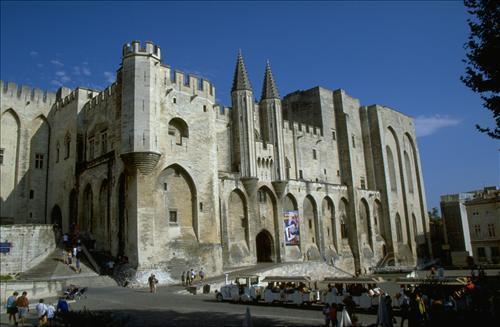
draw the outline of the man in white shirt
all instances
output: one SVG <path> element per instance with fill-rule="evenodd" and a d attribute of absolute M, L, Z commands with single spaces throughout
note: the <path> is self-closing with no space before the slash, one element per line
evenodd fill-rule
<path fill-rule="evenodd" d="M 37 315 L 39 320 L 39 326 L 42 326 L 46 324 L 47 320 L 47 307 L 44 303 L 44 299 L 40 299 L 38 304 L 36 306 Z"/>

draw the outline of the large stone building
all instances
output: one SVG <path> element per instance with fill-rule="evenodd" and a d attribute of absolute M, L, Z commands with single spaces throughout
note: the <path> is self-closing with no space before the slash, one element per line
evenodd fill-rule
<path fill-rule="evenodd" d="M 484 263 L 500 263 L 500 191 L 494 186 L 478 190 L 441 196 L 441 209 L 444 226 L 444 232 L 446 247 L 450 252 L 452 264 L 459 265 L 466 265 L 465 260 L 467 256 L 473 256 L 477 262 Z"/>
<path fill-rule="evenodd" d="M 89 231 L 97 241 L 97 248 L 115 254 L 126 254 L 138 270 L 164 268 L 176 276 L 181 268 L 202 266 L 214 273 L 228 267 L 253 264 L 259 261 L 284 262 L 318 260 L 334 261 L 340 269 L 365 271 L 382 262 L 413 266 L 419 257 L 429 256 L 429 229 L 422 173 L 413 120 L 404 114 L 380 105 L 363 106 L 343 90 L 333 90 L 317 87 L 280 97 L 269 64 L 265 70 L 261 99 L 256 103 L 241 53 L 237 59 L 230 108 L 215 104 L 215 86 L 205 80 L 173 70 L 161 61 L 160 48 L 150 42 L 133 42 L 124 46 L 116 82 L 100 92 L 81 87 L 71 90 L 62 87 L 54 94 L 1 82 L 1 218 L 16 223 L 58 223 L 67 231 L 72 223 L 77 223 L 81 231 Z"/>

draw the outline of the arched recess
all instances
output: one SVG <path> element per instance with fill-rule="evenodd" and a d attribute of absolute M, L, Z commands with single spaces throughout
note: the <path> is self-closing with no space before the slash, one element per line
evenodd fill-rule
<path fill-rule="evenodd" d="M 29 210 L 32 212 L 37 213 L 47 212 L 46 203 L 46 197 L 48 185 L 47 182 L 49 163 L 50 126 L 45 116 L 43 115 L 39 115 L 31 122 L 31 127 L 34 132 L 30 139 L 30 159 L 29 182 L 29 186 L 30 192 L 33 191 L 34 197 L 28 202 Z M 43 218 L 41 214 L 34 215 L 32 222 L 39 222 L 46 221 L 44 216 Z"/>
<path fill-rule="evenodd" d="M 183 143 L 183 139 L 185 139 L 189 138 L 189 131 L 188 124 L 182 119 L 178 117 L 177 117 L 170 120 L 168 126 L 168 133 L 171 138 L 173 138 L 175 144 L 180 145 L 184 144 Z"/>
<path fill-rule="evenodd" d="M 410 162 L 410 159 L 407 152 L 405 150 L 404 152 L 404 158 L 406 174 L 406 177 L 408 185 L 408 189 L 409 193 L 413 194 L 414 192 L 414 187 L 412 170 L 412 166 Z"/>
<path fill-rule="evenodd" d="M 394 157 L 391 148 L 388 146 L 386 146 L 387 158 L 388 162 L 390 185 L 390 190 L 393 192 L 397 192 L 397 186 L 396 171 Z"/>
<path fill-rule="evenodd" d="M 84 190 L 83 199 L 83 219 L 81 222 L 81 230 L 84 231 L 89 231 L 92 233 L 94 230 L 93 222 L 94 218 L 93 207 L 93 195 L 92 188 L 90 184 L 87 184 L 87 185 Z"/>
<path fill-rule="evenodd" d="M 362 198 L 359 204 L 359 213 L 361 229 L 361 235 L 365 235 L 367 241 L 370 247 L 373 248 L 372 234 L 372 230 L 371 226 L 370 217 L 369 207 L 367 202 L 366 199 Z"/>
<path fill-rule="evenodd" d="M 60 227 L 58 228 L 62 228 L 62 213 L 60 208 L 58 204 L 54 205 L 51 211 L 51 223 Z"/>
<path fill-rule="evenodd" d="M 19 170 L 18 172 L 20 132 L 20 121 L 16 112 L 12 109 L 8 109 L 2 113 L 0 125 L 0 148 L 2 152 L 2 166 L 0 170 L 0 216 L 14 219 L 15 215 L 16 201 L 15 190 L 18 178 Z"/>
<path fill-rule="evenodd" d="M 258 216 L 260 220 L 260 226 L 268 231 L 270 231 L 273 236 L 273 240 L 278 240 L 279 227 L 278 222 L 277 206 L 276 199 L 273 192 L 266 186 L 262 186 L 258 191 Z"/>
<path fill-rule="evenodd" d="M 108 244 L 110 237 L 109 228 L 110 230 L 109 211 L 109 184 L 107 179 L 104 179 L 101 184 L 98 201 L 99 202 L 98 207 L 98 213 L 99 217 L 98 224 L 100 227 L 96 236 L 97 241 L 102 240 L 103 244 Z"/>
<path fill-rule="evenodd" d="M 305 241 L 309 243 L 315 244 L 319 247 L 318 233 L 317 214 L 317 207 L 316 203 L 314 199 L 311 195 L 307 195 L 304 200 L 303 204 L 303 208 L 304 222 L 306 229 L 305 237 L 306 237 Z"/>
<path fill-rule="evenodd" d="M 164 199 L 166 216 L 170 224 L 175 224 L 182 228 L 191 230 L 198 240 L 198 222 L 197 199 L 197 192 L 195 184 L 191 176 L 184 168 L 177 164 L 173 164 L 165 169 L 159 176 L 159 185 L 164 193 Z"/>
<path fill-rule="evenodd" d="M 127 237 L 126 208 L 126 179 L 125 175 L 121 172 L 118 182 L 117 206 L 118 222 L 118 242 L 117 255 L 119 256 L 125 254 L 125 246 Z"/>
<path fill-rule="evenodd" d="M 403 232 L 401 220 L 399 213 L 397 213 L 395 218 L 396 232 L 396 239 L 398 243 L 402 243 L 403 241 Z"/>
<path fill-rule="evenodd" d="M 335 217 L 335 207 L 333 202 L 330 197 L 325 197 L 322 201 L 322 219 L 324 228 L 326 228 L 326 235 L 325 239 L 327 239 L 327 244 L 332 244 L 336 250 L 338 250 L 337 229 Z"/>
<path fill-rule="evenodd" d="M 283 209 L 286 211 L 294 211 L 298 210 L 298 207 L 297 202 L 295 198 L 292 194 L 287 194 L 284 199 L 283 202 Z"/>
<path fill-rule="evenodd" d="M 340 225 L 341 239 L 346 241 L 349 240 L 350 224 L 348 220 L 347 215 L 348 201 L 343 196 L 340 201 L 339 203 L 338 212 L 339 221 Z"/>
<path fill-rule="evenodd" d="M 230 243 L 236 243 L 240 242 L 244 240 L 248 250 L 249 233 L 247 205 L 246 199 L 242 191 L 238 189 L 234 189 L 230 194 L 228 204 L 228 235 Z"/>
<path fill-rule="evenodd" d="M 405 141 L 408 142 L 410 151 L 410 158 L 413 162 L 414 171 L 418 196 L 420 213 L 419 216 L 422 222 L 423 234 L 426 235 L 427 233 L 427 227 L 424 207 L 423 206 L 423 195 L 421 183 L 420 170 L 419 163 L 417 155 L 415 143 L 412 137 L 407 133 L 405 133 Z M 424 240 L 425 242 L 425 235 Z"/>

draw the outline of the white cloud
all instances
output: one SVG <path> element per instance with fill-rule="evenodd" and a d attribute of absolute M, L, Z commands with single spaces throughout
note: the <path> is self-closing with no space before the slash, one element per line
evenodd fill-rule
<path fill-rule="evenodd" d="M 77 76 L 80 76 L 81 74 L 81 70 L 79 66 L 74 66 L 73 69 L 73 74 Z"/>
<path fill-rule="evenodd" d="M 58 80 L 52 80 L 50 83 L 53 85 L 57 86 L 61 86 L 63 85 L 62 82 L 61 82 Z"/>
<path fill-rule="evenodd" d="M 83 75 L 88 76 L 92 75 L 91 74 L 90 70 L 88 68 L 84 67 L 82 67 L 81 71 Z"/>
<path fill-rule="evenodd" d="M 414 123 L 415 121 L 415 126 L 417 137 L 421 137 L 431 135 L 437 132 L 441 129 L 459 124 L 462 120 L 448 116 L 442 116 L 437 114 L 430 116 L 419 116 L 415 118 Z"/>
<path fill-rule="evenodd" d="M 68 76 L 62 76 L 61 78 L 61 82 L 67 82 L 71 81 L 71 78 Z"/>
<path fill-rule="evenodd" d="M 38 56 L 38 52 L 36 51 L 30 51 L 29 54 L 31 57 L 35 57 Z"/>
<path fill-rule="evenodd" d="M 57 60 L 54 59 L 49 62 L 51 63 L 58 66 L 63 66 L 65 65 L 61 62 Z"/>
<path fill-rule="evenodd" d="M 86 62 L 81 63 L 84 65 L 88 65 L 88 62 L 84 61 Z"/>
<path fill-rule="evenodd" d="M 39 63 L 37 65 L 38 68 L 42 68 L 45 66 L 43 64 Z"/>
<path fill-rule="evenodd" d="M 54 74 L 56 74 L 56 76 L 65 76 L 66 75 L 65 71 L 58 71 Z"/>
<path fill-rule="evenodd" d="M 115 74 L 111 72 L 106 71 L 105 73 L 104 71 L 104 75 L 105 77 L 107 82 L 111 83 L 115 82 Z"/>

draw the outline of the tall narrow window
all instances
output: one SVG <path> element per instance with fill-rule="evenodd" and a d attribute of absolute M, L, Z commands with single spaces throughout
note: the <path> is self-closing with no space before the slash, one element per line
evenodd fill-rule
<path fill-rule="evenodd" d="M 5 149 L 4 148 L 0 148 L 0 165 L 3 165 L 4 153 Z"/>
<path fill-rule="evenodd" d="M 302 179 L 303 179 L 303 171 L 301 170 L 299 170 L 299 178 Z"/>
<path fill-rule="evenodd" d="M 481 235 L 481 226 L 479 224 L 475 224 L 477 225 L 474 225 L 474 229 L 476 237 L 480 237 Z"/>
<path fill-rule="evenodd" d="M 335 130 L 332 130 L 332 140 L 336 140 L 336 134 Z"/>
<path fill-rule="evenodd" d="M 313 159 L 315 159 L 316 161 L 317 157 L 317 154 L 316 149 L 311 150 L 313 151 Z"/>
<path fill-rule="evenodd" d="M 178 222 L 177 211 L 178 210 L 169 210 L 169 222 L 172 223 L 176 223 Z"/>
<path fill-rule="evenodd" d="M 108 152 L 107 135 L 107 130 L 106 130 L 102 132 L 101 133 L 101 155 L 102 155 Z"/>
<path fill-rule="evenodd" d="M 353 135 L 352 133 L 352 144 L 353 148 L 356 148 L 355 137 L 354 133 Z"/>
<path fill-rule="evenodd" d="M 35 156 L 35 168 L 40 169 L 44 168 L 43 167 L 44 154 L 36 153 Z"/>
<path fill-rule="evenodd" d="M 71 141 L 71 135 L 69 134 L 67 134 L 65 138 L 65 159 L 66 159 L 70 157 Z"/>
<path fill-rule="evenodd" d="M 360 185 L 361 189 L 366 189 L 366 184 L 365 177 L 360 177 Z"/>
<path fill-rule="evenodd" d="M 59 141 L 56 146 L 56 163 L 59 162 L 60 156 L 60 148 Z"/>
<path fill-rule="evenodd" d="M 95 144 L 93 136 L 92 138 L 89 138 L 89 160 L 92 160 L 94 158 Z"/>
<path fill-rule="evenodd" d="M 488 224 L 488 232 L 490 237 L 495 237 L 495 225 L 493 224 Z"/>

